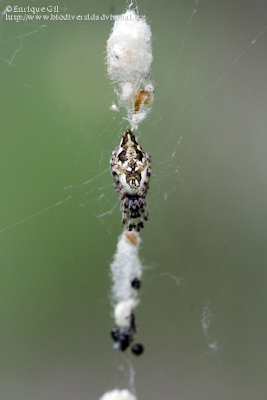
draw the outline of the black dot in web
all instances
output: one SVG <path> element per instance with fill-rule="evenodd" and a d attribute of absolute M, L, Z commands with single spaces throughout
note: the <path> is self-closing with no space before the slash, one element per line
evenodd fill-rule
<path fill-rule="evenodd" d="M 142 354 L 144 351 L 144 346 L 141 344 L 136 344 L 132 346 L 131 349 L 133 353 L 134 354 L 138 356 Z"/>
<path fill-rule="evenodd" d="M 131 286 L 135 289 L 140 289 L 141 286 L 141 282 L 138 278 L 134 278 L 131 282 Z"/>

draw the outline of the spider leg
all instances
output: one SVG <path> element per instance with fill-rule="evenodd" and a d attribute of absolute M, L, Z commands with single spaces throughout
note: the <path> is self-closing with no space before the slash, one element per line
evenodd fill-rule
<path fill-rule="evenodd" d="M 149 188 L 149 180 L 147 177 L 145 181 L 144 179 L 143 186 L 139 191 L 138 194 L 141 198 L 145 198 L 147 194 L 147 192 Z"/>
<path fill-rule="evenodd" d="M 136 199 L 130 199 L 129 204 L 129 214 L 130 218 L 136 219 L 140 215 L 139 211 L 139 207 L 138 202 Z"/>
<path fill-rule="evenodd" d="M 147 175 L 150 179 L 151 173 L 151 158 L 148 154 L 147 156 Z"/>
<path fill-rule="evenodd" d="M 146 222 L 148 219 L 148 213 L 146 209 L 146 202 L 142 199 L 140 198 L 139 200 L 139 204 L 141 215 Z"/>
<path fill-rule="evenodd" d="M 144 228 L 144 224 L 142 220 L 141 221 L 141 217 L 138 218 L 137 230 L 139 233 L 140 229 Z"/>
<path fill-rule="evenodd" d="M 149 189 L 149 184 L 151 173 L 151 160 L 150 156 L 147 155 L 147 164 L 146 177 L 143 183 L 143 185 L 141 189 L 140 188 L 138 195 L 140 196 L 138 197 L 144 198 L 146 197 L 148 189 Z"/>
<path fill-rule="evenodd" d="M 122 225 L 126 225 L 125 224 L 127 220 L 128 215 L 126 210 L 123 210 L 122 221 Z"/>
<path fill-rule="evenodd" d="M 147 221 L 148 219 L 148 211 L 147 210 L 143 210 L 142 212 L 141 210 L 141 214 L 144 220 Z"/>
<path fill-rule="evenodd" d="M 125 224 L 128 218 L 129 212 L 129 199 L 126 197 L 121 204 L 121 209 L 123 214 L 122 215 L 122 225 L 126 225 Z"/>
<path fill-rule="evenodd" d="M 129 220 L 128 226 L 128 230 L 131 231 L 132 231 L 133 227 L 135 230 L 136 226 L 134 222 L 134 220 L 135 219 L 131 218 Z"/>
<path fill-rule="evenodd" d="M 135 200 L 131 199 L 129 199 L 128 214 L 128 221 L 129 219 L 128 228 L 130 232 L 133 228 L 136 228 L 135 222 L 134 221 L 136 217 L 136 204 Z"/>
<path fill-rule="evenodd" d="M 110 161 L 110 171 L 112 176 L 115 183 L 115 187 L 114 187 L 117 193 L 119 198 L 122 200 L 127 196 L 127 193 L 125 189 L 121 183 L 120 182 L 120 176 L 123 172 L 119 166 L 117 165 L 116 164 L 116 156 L 118 149 L 117 147 L 112 153 Z"/>
<path fill-rule="evenodd" d="M 113 177 L 115 184 L 115 186 L 114 187 L 117 193 L 119 198 L 122 200 L 126 198 L 127 194 L 126 190 L 125 189 L 122 184 L 121 184 L 119 180 L 119 176 L 116 171 L 111 169 Z"/>

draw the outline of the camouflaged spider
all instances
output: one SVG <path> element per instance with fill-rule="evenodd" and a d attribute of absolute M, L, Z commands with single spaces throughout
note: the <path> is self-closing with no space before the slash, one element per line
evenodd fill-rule
<path fill-rule="evenodd" d="M 130 130 L 126 130 L 122 135 L 122 139 L 119 146 L 112 152 L 110 162 L 111 173 L 115 183 L 115 189 L 119 197 L 122 201 L 121 207 L 122 213 L 122 224 L 124 225 L 128 218 L 128 229 L 130 232 L 133 228 L 139 230 L 144 227 L 143 220 L 148 220 L 148 214 L 146 207 L 145 197 L 149 188 L 149 183 L 151 172 L 151 163 L 150 158 L 138 143 L 134 135 Z M 134 222 L 137 218 L 137 223 Z"/>

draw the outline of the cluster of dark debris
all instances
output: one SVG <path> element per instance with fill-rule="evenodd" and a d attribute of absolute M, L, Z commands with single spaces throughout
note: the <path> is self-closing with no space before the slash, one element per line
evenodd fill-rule
<path fill-rule="evenodd" d="M 121 328 L 116 327 L 112 328 L 111 332 L 111 336 L 114 341 L 113 349 L 117 350 L 124 351 L 131 345 L 134 340 L 134 336 L 136 332 L 136 327 L 135 316 L 132 312 L 129 319 L 129 325 Z M 144 352 L 144 346 L 141 344 L 132 344 L 131 349 L 132 353 L 138 356 Z M 131 285 L 135 290 L 139 290 L 141 286 L 141 282 L 138 278 L 134 278 L 131 283 Z"/>

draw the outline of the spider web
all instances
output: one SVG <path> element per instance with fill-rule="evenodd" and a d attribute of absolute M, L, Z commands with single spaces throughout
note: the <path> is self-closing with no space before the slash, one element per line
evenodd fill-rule
<path fill-rule="evenodd" d="M 104 69 L 105 46 L 113 21 L 93 19 L 98 16 L 122 13 L 126 7 L 124 2 L 108 2 L 104 7 L 96 2 L 58 2 L 58 15 L 91 15 L 91 20 L 80 21 L 41 19 L 8 20 L 7 15 L 33 15 L 33 12 L 7 12 L 5 7 L 48 7 L 50 2 L 37 0 L 29 3 L 0 1 L 0 49 L 2 212 L 0 229 L 2 249 L 2 360 L 3 382 L 0 389 L 2 399 L 70 399 L 99 398 L 106 390 L 127 385 L 136 391 L 138 399 L 223 399 L 227 398 L 264 400 L 266 396 L 264 368 L 266 294 L 264 288 L 266 217 L 266 74 L 267 6 L 263 1 L 212 2 L 203 0 L 156 3 L 149 0 L 139 5 L 139 14 L 146 14 L 154 36 L 153 78 L 155 82 L 155 99 L 151 113 L 136 133 L 140 144 L 152 158 L 152 176 L 147 201 L 150 217 L 142 234 L 142 256 L 145 272 L 137 315 L 138 337 L 145 345 L 147 351 L 141 360 L 112 353 L 107 331 L 113 325 L 110 319 L 108 267 L 121 229 L 119 203 L 109 171 L 109 157 L 127 126 L 124 111 L 113 112 L 108 108 L 117 100 Z"/>

